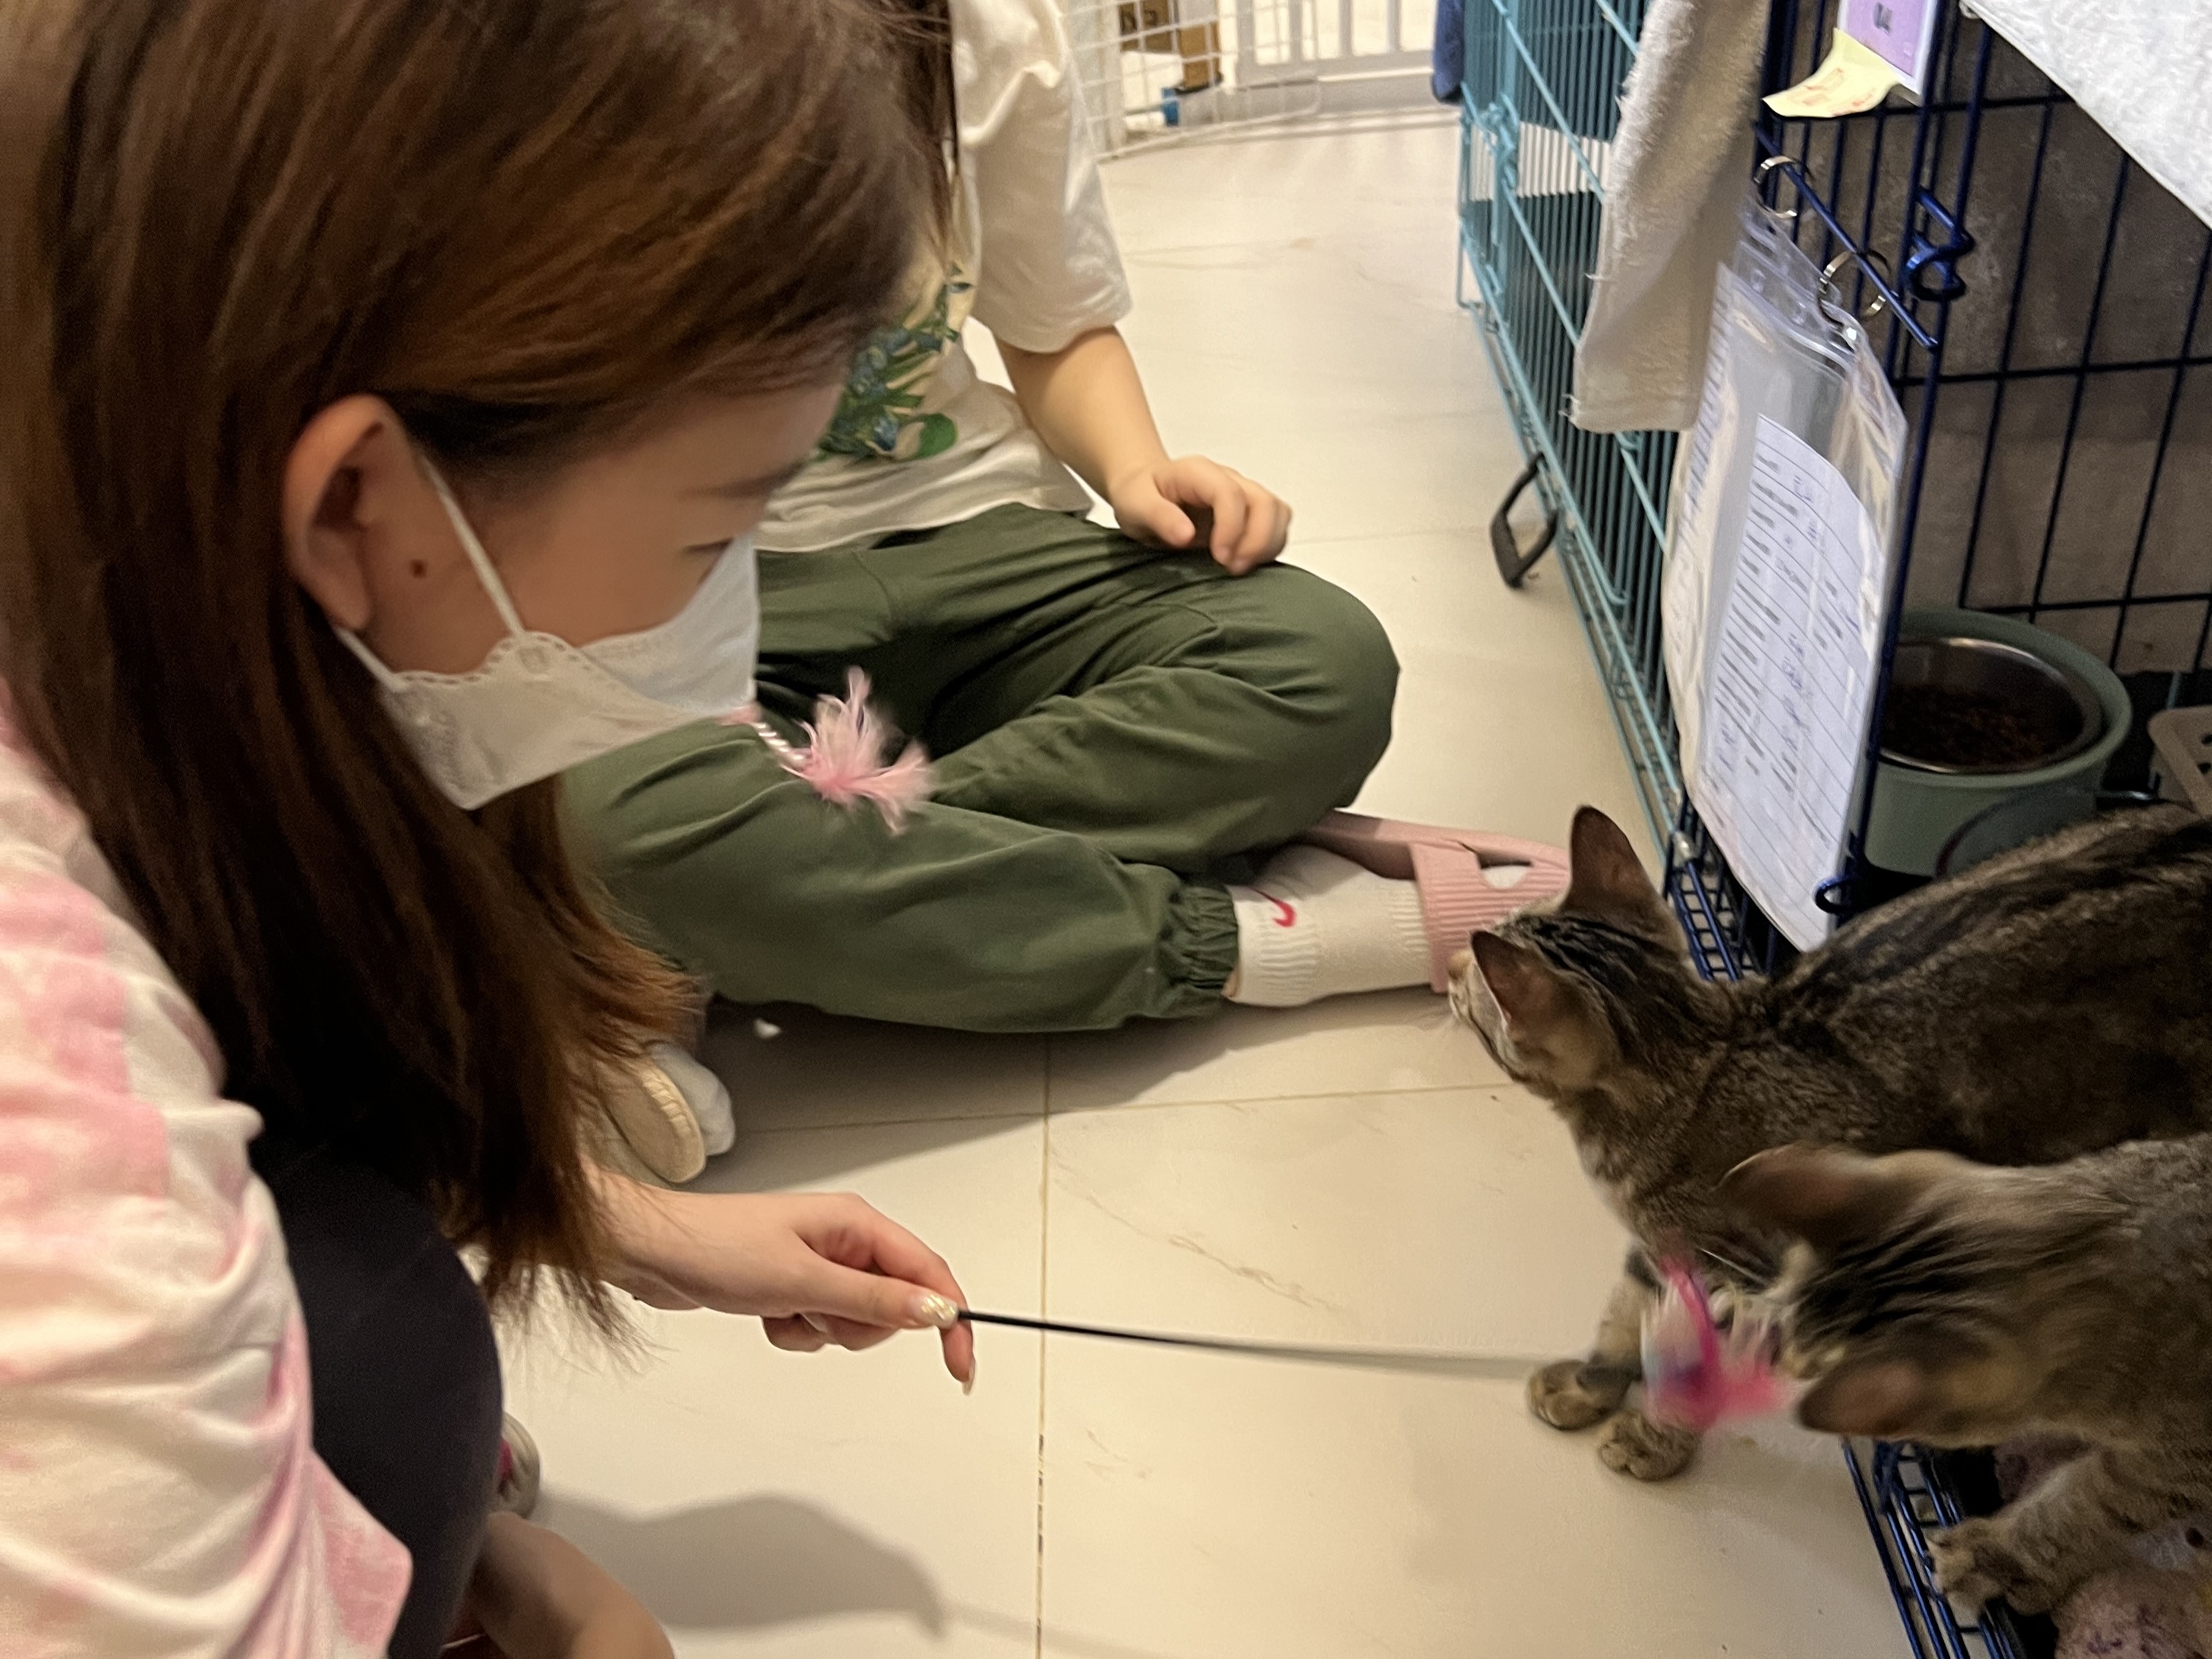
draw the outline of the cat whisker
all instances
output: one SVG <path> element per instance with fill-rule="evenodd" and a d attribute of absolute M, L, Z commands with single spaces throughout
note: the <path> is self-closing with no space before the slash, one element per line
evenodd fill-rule
<path fill-rule="evenodd" d="M 1699 1254 L 1725 1269 L 1747 1284 L 1756 1284 L 1765 1276 L 1708 1246 L 1699 1245 L 1698 1249 Z"/>

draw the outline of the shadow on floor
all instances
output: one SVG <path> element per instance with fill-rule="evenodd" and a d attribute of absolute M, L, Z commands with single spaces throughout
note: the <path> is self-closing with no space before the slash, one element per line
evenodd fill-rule
<path fill-rule="evenodd" d="M 795 1498 L 769 1496 L 738 1498 L 640 1519 L 550 1490 L 535 1519 L 564 1535 L 637 1595 L 661 1623 L 677 1631 L 754 1630 L 840 1617 L 885 1613 L 908 1618 L 933 1639 L 943 1643 L 956 1626 L 1028 1647 L 1038 1639 L 1035 1615 L 942 1601 L 933 1582 L 914 1559 L 879 1545 L 821 1510 Z M 1157 1650 L 1048 1628 L 1042 1635 L 1042 1652 L 1073 1659 L 1170 1659 Z"/>
<path fill-rule="evenodd" d="M 536 1519 L 562 1534 L 635 1594 L 665 1626 L 704 1630 L 757 1629 L 842 1615 L 876 1613 L 906 1616 L 934 1638 L 945 1632 L 948 1615 L 933 1581 L 913 1558 L 882 1546 L 819 1508 L 797 1498 L 766 1495 L 736 1498 L 647 1517 L 629 1516 L 580 1498 L 550 1491 Z"/>

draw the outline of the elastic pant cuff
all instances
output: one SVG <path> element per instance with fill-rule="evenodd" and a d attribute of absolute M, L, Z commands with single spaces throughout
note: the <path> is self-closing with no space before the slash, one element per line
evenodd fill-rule
<path fill-rule="evenodd" d="M 1163 1012 L 1170 1018 L 1206 1012 L 1220 1005 L 1223 990 L 1236 970 L 1239 961 L 1238 931 L 1233 902 L 1226 886 L 1198 878 L 1185 882 L 1170 898 L 1168 925 L 1163 940 L 1163 957 L 1166 973 L 1177 994 L 1176 1005 Z"/>

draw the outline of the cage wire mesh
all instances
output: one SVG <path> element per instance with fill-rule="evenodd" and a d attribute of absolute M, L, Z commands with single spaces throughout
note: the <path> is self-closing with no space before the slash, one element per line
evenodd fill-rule
<path fill-rule="evenodd" d="M 1956 605 L 2022 618 L 2080 644 L 2120 673 L 2137 708 L 2136 733 L 2105 777 L 2107 788 L 2125 793 L 2148 781 L 2145 714 L 2204 695 L 2207 637 L 2212 635 L 2212 548 L 2200 530 L 2212 501 L 2212 349 L 2205 313 L 2212 231 L 2145 173 L 2051 81 L 1990 28 L 1954 12 L 1946 16 L 1929 102 L 1823 124 L 1764 119 L 1759 135 L 1770 200 L 1795 216 L 1799 242 L 1820 262 L 1844 258 L 1850 297 L 1870 314 L 1912 429 L 1905 482 L 1901 608 Z M 1739 914 L 1735 967 L 1772 965 L 1781 952 L 1685 809 L 1684 872 Z M 1785 86 L 1807 71 L 1828 19 L 1810 9 L 1771 39 L 1767 83 Z M 1911 882 L 1855 856 L 1835 890 L 1840 911 L 1864 908 Z"/>
<path fill-rule="evenodd" d="M 1436 0 L 1065 0 L 1072 43 L 1098 148 L 1103 155 L 1206 131 L 1313 115 L 1415 106 L 1425 103 Z"/>
<path fill-rule="evenodd" d="M 1664 840 L 1681 805 L 1674 725 L 1663 670 L 1658 599 L 1668 486 L 1676 447 L 1672 433 L 1586 434 L 1565 418 L 1574 355 L 1587 305 L 1621 85 L 1632 62 L 1647 0 L 1468 0 L 1466 16 L 1460 299 L 1476 313 L 1553 530 L 1555 556 L 1576 599 L 1655 835 Z"/>
<path fill-rule="evenodd" d="M 2203 668 L 2212 623 L 2212 555 L 2202 531 L 2212 498 L 2212 326 L 2204 313 L 2212 233 L 2015 50 L 1978 22 L 1956 21 L 1942 39 L 1939 79 L 1926 110 L 1887 109 L 1833 123 L 1766 121 L 1763 148 L 1790 157 L 1808 192 L 1843 213 L 1842 232 L 1904 276 L 1909 312 L 1932 341 L 1890 322 L 1888 368 L 1915 425 L 1920 489 L 1909 540 L 1908 605 L 1954 605 L 2025 617 L 2100 656 L 2122 674 L 2186 675 Z M 1816 46 L 1809 27 L 1773 41 L 1769 81 L 1784 85 L 1803 71 Z M 1845 240 L 1815 211 L 1800 215 L 1800 241 L 1824 262 Z M 1869 273 L 1859 269 L 1851 286 L 1865 298 Z"/>
<path fill-rule="evenodd" d="M 2133 164 L 2049 79 L 1981 22 L 1945 7 L 1928 98 L 1829 122 L 1759 120 L 1760 187 L 1819 264 L 1836 259 L 1844 296 L 1869 317 L 1911 426 L 1901 527 L 1901 607 L 1957 605 L 2019 617 L 2075 641 L 2121 672 L 2139 712 L 2212 698 L 2212 540 L 2203 533 L 2212 497 L 2212 319 L 2206 315 L 2212 231 Z M 1584 434 L 1565 418 L 1574 350 L 1586 309 L 1619 93 L 1632 58 L 1646 0 L 1468 0 L 1461 192 L 1462 298 L 1480 321 L 1627 750 L 1668 859 L 1668 889 L 1705 972 L 1732 977 L 1781 966 L 1789 949 L 1748 899 L 1680 790 L 1657 604 L 1674 434 Z M 1926 1535 L 1994 1500 L 1975 1464 L 1902 1446 L 1852 1447 L 1850 1466 L 1912 1652 L 1927 1659 L 2002 1659 L 2049 1650 L 2049 1626 L 1993 1609 L 1978 1621 L 1960 1619 L 1934 1584 Z M 1808 75 L 1831 38 L 1836 0 L 1775 0 L 1763 80 L 1774 91 Z M 1883 872 L 1844 872 L 1841 908 L 1883 897 Z M 2148 763 L 2140 735 L 2106 775 L 2106 787 L 2132 786 Z M 1499 510 L 1500 568 L 1515 565 L 1511 521 Z"/>
<path fill-rule="evenodd" d="M 1840 254 L 1848 296 L 1869 311 L 1912 428 L 1903 535 L 1905 606 L 1957 604 L 2019 617 L 2071 639 L 2114 665 L 2143 710 L 2212 695 L 2212 550 L 2198 530 L 2212 505 L 2212 319 L 2206 316 L 2212 232 L 2128 159 L 2051 81 L 1983 24 L 1946 13 L 1929 100 L 1821 123 L 1761 119 L 1767 198 L 1796 218 L 1799 241 L 1824 265 Z M 1583 434 L 1565 417 L 1621 86 L 1642 20 L 1644 0 L 1469 0 L 1462 222 L 1465 277 L 1526 447 L 1654 825 L 1674 852 L 1685 913 L 1716 972 L 1772 967 L 1785 949 L 1735 887 L 1680 795 L 1656 597 L 1674 440 L 1670 434 Z M 1835 21 L 1832 1 L 1777 0 L 1764 79 L 1776 89 L 1809 73 Z M 1837 895 L 1847 908 L 1884 896 L 1882 872 L 1857 870 Z M 2140 739 L 2116 762 L 2115 783 L 2148 772 Z"/>

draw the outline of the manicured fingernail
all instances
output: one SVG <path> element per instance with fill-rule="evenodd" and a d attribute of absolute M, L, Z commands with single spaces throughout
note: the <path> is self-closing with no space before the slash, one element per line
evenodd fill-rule
<path fill-rule="evenodd" d="M 979 1359 L 975 1354 L 971 1353 L 969 1372 L 963 1382 L 963 1396 L 971 1395 L 975 1388 Z"/>
<path fill-rule="evenodd" d="M 818 1333 L 827 1335 L 830 1334 L 826 1321 L 822 1317 L 811 1313 L 805 1313 L 800 1316 L 804 1322 Z"/>
<path fill-rule="evenodd" d="M 960 1309 L 951 1299 L 936 1292 L 922 1291 L 915 1297 L 910 1305 L 910 1316 L 917 1325 L 944 1330 L 951 1328 L 959 1321 Z"/>

